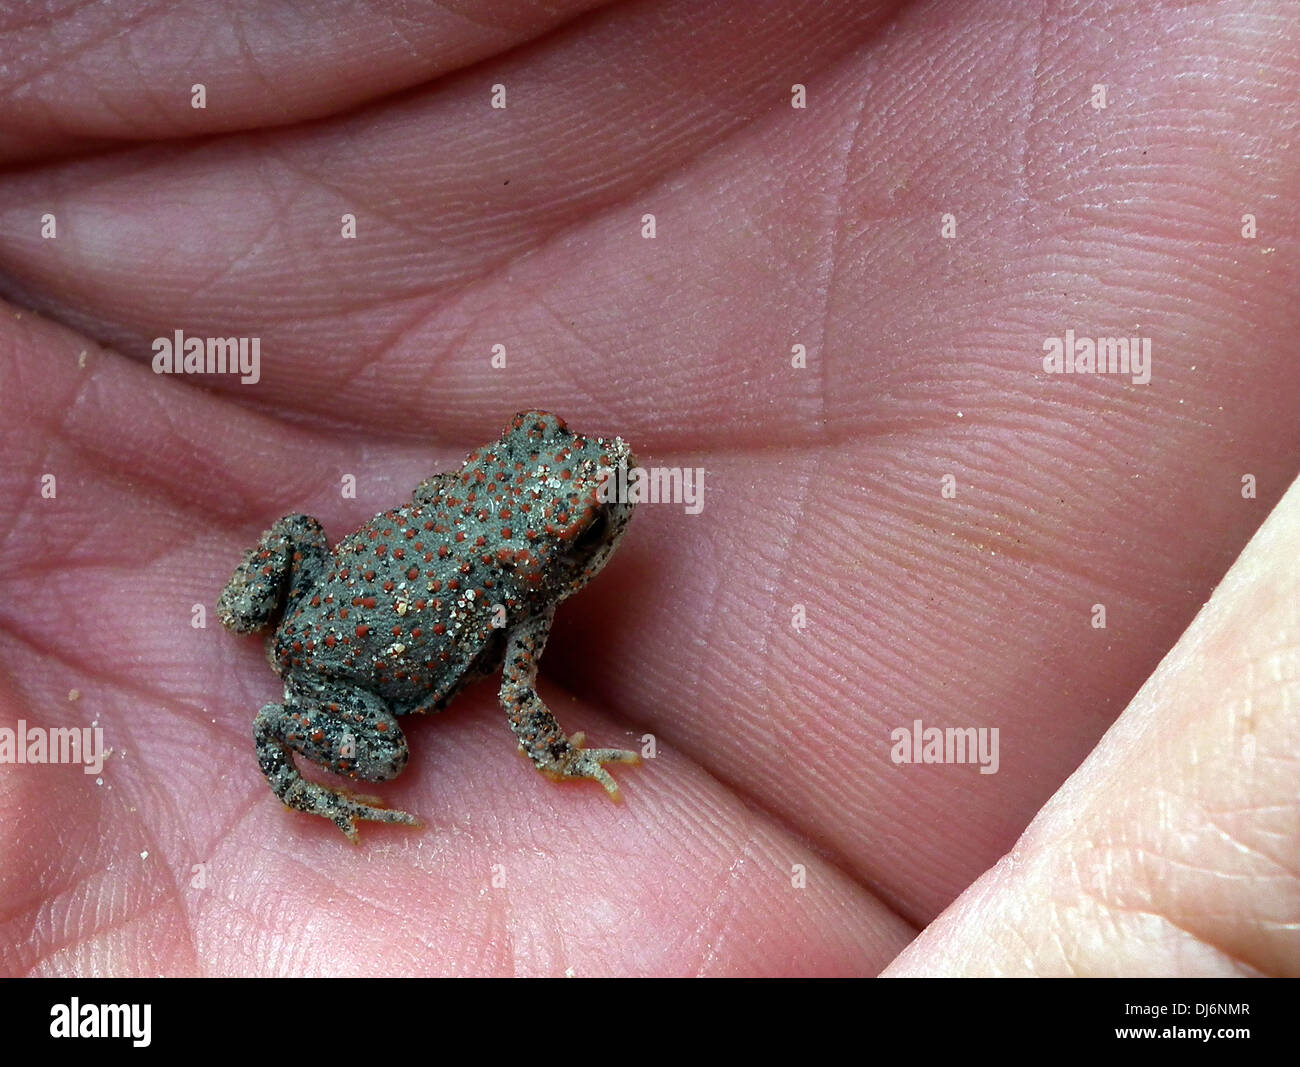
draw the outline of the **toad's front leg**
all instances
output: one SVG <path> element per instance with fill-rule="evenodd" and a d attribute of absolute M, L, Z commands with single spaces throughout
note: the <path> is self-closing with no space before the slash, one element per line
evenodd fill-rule
<path fill-rule="evenodd" d="M 341 687 L 336 690 L 316 692 L 291 682 L 286 687 L 284 704 L 265 705 L 254 720 L 254 736 L 259 764 L 273 791 L 288 807 L 324 817 L 334 823 L 354 843 L 358 842 L 355 819 L 412 825 L 420 824 L 412 814 L 377 806 L 378 799 L 332 789 L 304 779 L 293 762 L 294 752 L 338 774 L 370 781 L 387 781 L 401 772 L 410 756 L 405 739 L 396 719 L 381 699 L 361 689 Z"/>
<path fill-rule="evenodd" d="M 598 781 L 615 801 L 621 799 L 617 784 L 601 764 L 610 762 L 639 763 L 639 757 L 634 751 L 582 748 L 583 733 L 567 736 L 536 692 L 535 685 L 539 660 L 546 643 L 554 613 L 552 607 L 522 621 L 510 631 L 504 662 L 500 701 L 508 716 L 510 725 L 525 753 L 539 770 L 556 779 L 574 779 L 589 778 Z"/>

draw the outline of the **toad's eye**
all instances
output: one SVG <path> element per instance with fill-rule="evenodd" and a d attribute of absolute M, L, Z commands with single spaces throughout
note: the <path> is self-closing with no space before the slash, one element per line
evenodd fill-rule
<path fill-rule="evenodd" d="M 574 554 L 582 554 L 596 547 L 604 541 L 608 530 L 608 516 L 606 510 L 602 508 L 586 529 L 579 535 L 574 544 L 573 549 Z"/>

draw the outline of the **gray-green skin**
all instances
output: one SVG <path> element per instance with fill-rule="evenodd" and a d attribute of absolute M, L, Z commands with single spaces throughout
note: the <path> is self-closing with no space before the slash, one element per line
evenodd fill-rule
<path fill-rule="evenodd" d="M 401 773 L 409 753 L 397 716 L 441 710 L 464 685 L 503 667 L 500 700 L 521 747 L 539 769 L 557 778 L 594 778 L 617 800 L 618 789 L 602 763 L 638 761 L 633 751 L 581 748 L 582 734 L 567 737 L 534 689 L 537 668 L 558 603 L 585 585 L 606 562 L 629 522 L 633 504 L 603 499 L 602 484 L 621 464 L 630 470 L 636 464 L 625 441 L 575 435 L 555 416 L 540 411 L 517 414 L 498 441 L 471 452 L 461 470 L 435 475 L 417 487 L 409 504 L 375 517 L 330 550 L 319 522 L 306 515 L 289 515 L 274 524 L 247 555 L 221 593 L 216 607 L 223 626 L 241 634 L 276 627 L 267 644 L 268 658 L 285 683 L 283 703 L 265 705 L 253 721 L 258 763 L 276 795 L 291 808 L 326 817 L 355 842 L 357 819 L 416 825 L 414 815 L 380 806 L 378 800 L 304 780 L 294 764 L 293 752 L 346 777 L 381 782 Z"/>

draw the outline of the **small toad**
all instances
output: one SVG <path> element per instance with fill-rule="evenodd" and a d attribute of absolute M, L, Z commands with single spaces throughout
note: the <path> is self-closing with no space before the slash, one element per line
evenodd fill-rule
<path fill-rule="evenodd" d="M 268 659 L 285 683 L 283 703 L 264 706 L 253 721 L 258 762 L 273 791 L 287 806 L 329 819 L 356 843 L 356 819 L 417 825 L 414 815 L 382 807 L 378 798 L 329 788 L 302 778 L 293 760 L 294 752 L 340 775 L 377 783 L 399 775 L 410 755 L 397 717 L 440 710 L 466 685 L 503 667 L 499 699 L 523 751 L 538 769 L 557 779 L 594 778 L 618 801 L 618 786 L 601 764 L 639 762 L 634 751 L 583 748 L 583 734 L 566 735 L 533 686 L 557 605 L 587 584 L 608 560 L 630 521 L 633 505 L 613 498 L 619 468 L 634 469 L 635 460 L 623 439 L 576 435 L 556 416 L 542 412 L 517 413 L 499 440 L 470 453 L 461 469 L 432 476 L 417 487 L 409 504 L 380 514 L 330 549 L 319 521 L 306 515 L 288 515 L 274 524 L 247 555 L 221 593 L 216 607 L 223 626 L 240 634 L 276 627 L 267 642 Z"/>

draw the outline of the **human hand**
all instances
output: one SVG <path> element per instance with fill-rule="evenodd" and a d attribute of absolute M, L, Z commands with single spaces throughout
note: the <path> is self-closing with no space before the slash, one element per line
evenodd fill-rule
<path fill-rule="evenodd" d="M 101 724 L 112 750 L 99 784 L 73 766 L 0 767 L 0 898 L 8 902 L 3 970 L 47 974 L 836 974 L 877 972 L 1006 851 L 1139 689 L 1297 473 L 1294 154 L 1288 139 L 1299 71 L 1280 6 L 1175 14 L 1134 5 L 1103 26 L 1092 17 L 829 3 L 689 3 L 541 13 L 507 2 L 413 23 L 381 8 L 286 29 L 236 8 L 76 9 L 51 28 L 8 8 L 0 98 L 0 240 L 3 563 L 0 726 Z M 707 469 L 705 510 L 643 504 L 611 565 L 557 616 L 541 685 L 562 723 L 605 746 L 653 733 L 658 757 L 617 773 L 626 803 L 547 782 L 516 757 L 490 682 L 408 729 L 413 756 L 403 777 L 372 790 L 425 820 L 423 830 L 362 825 L 362 846 L 275 803 L 251 756 L 250 719 L 279 690 L 258 646 L 216 627 L 211 603 L 245 547 L 281 513 L 310 510 L 335 540 L 499 432 L 505 416 L 525 408 L 552 409 L 583 431 L 623 434 L 644 463 Z M 1192 856 L 1169 850 L 1156 874 L 1187 864 L 1194 914 L 1232 922 L 1189 923 L 1186 893 L 1140 894 L 1151 865 L 1080 885 L 1151 918 L 1052 955 L 1052 914 L 1016 910 L 1034 884 L 998 872 L 896 964 L 897 971 L 978 970 L 967 945 L 990 925 L 1022 940 L 998 966 L 1027 972 L 1296 973 L 1294 672 L 1261 689 L 1231 689 L 1242 659 L 1294 656 L 1294 595 L 1285 639 L 1215 630 L 1214 670 L 1191 667 L 1178 700 L 1143 698 L 1141 723 L 1178 722 L 1175 732 L 1111 733 L 1086 796 L 1057 804 L 1028 845 L 1040 877 L 1079 857 L 1062 811 L 1136 849 L 1169 844 L 1158 798 L 1204 757 Z M 1045 374 L 1042 342 L 1067 330 L 1152 338 L 1152 381 Z M 152 339 L 186 335 L 260 337 L 260 381 L 153 375 Z M 924 725 L 999 729 L 999 768 L 892 762 L 892 730 Z M 1260 691 L 1273 699 L 1250 765 L 1224 729 Z M 339 498 L 341 474 L 357 475 L 357 500 Z M 1094 84 L 1109 83 L 1108 107 L 1089 106 Z"/>

